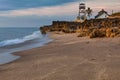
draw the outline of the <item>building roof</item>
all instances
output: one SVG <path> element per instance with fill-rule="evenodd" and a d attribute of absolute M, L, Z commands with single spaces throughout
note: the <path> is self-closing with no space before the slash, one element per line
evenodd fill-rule
<path fill-rule="evenodd" d="M 85 5 L 85 3 L 80 3 L 80 5 Z"/>
<path fill-rule="evenodd" d="M 95 17 L 96 18 L 97 18 L 103 14 L 105 13 L 105 14 L 109 16 L 109 14 L 103 9 L 99 12 L 98 13 Z"/>

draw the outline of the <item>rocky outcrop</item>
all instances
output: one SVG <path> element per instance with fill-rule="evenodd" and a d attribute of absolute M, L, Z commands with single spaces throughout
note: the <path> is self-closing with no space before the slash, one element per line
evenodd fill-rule
<path fill-rule="evenodd" d="M 116 27 L 112 27 L 114 28 L 99 28 L 101 29 L 95 28 L 91 29 L 83 30 L 78 33 L 81 33 L 77 36 L 79 37 L 87 37 L 91 38 L 104 37 L 120 37 L 120 28 Z"/>
<path fill-rule="evenodd" d="M 88 36 L 90 36 L 90 38 L 97 37 L 108 37 L 108 34 L 111 33 L 113 33 L 109 36 L 113 35 L 111 36 L 115 36 L 112 34 L 116 34 L 114 35 L 118 34 L 119 30 L 117 33 L 114 33 L 114 29 L 116 32 L 116 28 L 119 29 L 120 25 L 120 18 L 105 18 L 103 19 L 95 19 L 87 20 L 84 22 L 83 23 L 77 22 L 61 21 L 53 21 L 52 25 L 40 27 L 40 29 L 43 34 L 47 32 L 56 31 L 61 31 L 65 33 L 80 33 L 79 37 Z"/>

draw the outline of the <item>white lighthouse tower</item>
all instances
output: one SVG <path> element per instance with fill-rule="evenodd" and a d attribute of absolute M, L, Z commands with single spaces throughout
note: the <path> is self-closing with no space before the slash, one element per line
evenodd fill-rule
<path fill-rule="evenodd" d="M 87 17 L 86 16 L 86 7 L 85 3 L 80 3 L 79 6 L 79 12 L 77 18 L 77 20 L 75 21 L 80 22 L 84 22 L 85 21 Z"/>

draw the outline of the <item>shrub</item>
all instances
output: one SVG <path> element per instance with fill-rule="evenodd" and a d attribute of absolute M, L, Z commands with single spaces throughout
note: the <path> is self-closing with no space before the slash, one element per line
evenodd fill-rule
<path fill-rule="evenodd" d="M 89 35 L 90 38 L 94 38 L 101 37 L 105 37 L 105 31 L 103 31 L 99 29 L 94 29 Z"/>

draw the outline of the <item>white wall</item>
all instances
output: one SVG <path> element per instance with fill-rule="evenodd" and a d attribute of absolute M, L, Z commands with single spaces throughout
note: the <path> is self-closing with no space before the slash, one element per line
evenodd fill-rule
<path fill-rule="evenodd" d="M 104 13 L 105 14 L 103 14 L 97 18 L 107 18 L 108 16 L 108 15 Z"/>

